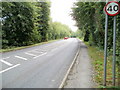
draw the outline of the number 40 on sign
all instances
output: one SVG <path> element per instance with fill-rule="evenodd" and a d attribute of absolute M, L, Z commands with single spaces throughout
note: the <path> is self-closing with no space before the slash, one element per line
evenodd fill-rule
<path fill-rule="evenodd" d="M 117 16 L 115 15 L 119 14 L 120 10 L 120 4 L 119 3 L 115 1 L 110 1 L 112 2 L 108 2 L 105 7 L 104 10 L 106 13 L 107 14 L 110 16 Z"/>

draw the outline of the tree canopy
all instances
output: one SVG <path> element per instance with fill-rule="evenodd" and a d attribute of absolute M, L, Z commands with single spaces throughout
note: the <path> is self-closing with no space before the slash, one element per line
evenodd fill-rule
<path fill-rule="evenodd" d="M 51 18 L 50 17 L 50 3 L 46 1 L 42 2 L 2 2 L 2 18 L 1 16 L 2 24 L 2 48 L 6 48 L 16 46 L 14 47 L 23 46 L 29 45 L 46 41 L 55 39 L 59 39 L 64 37 L 66 36 L 70 36 L 71 31 L 69 27 L 58 22 L 52 22 Z"/>

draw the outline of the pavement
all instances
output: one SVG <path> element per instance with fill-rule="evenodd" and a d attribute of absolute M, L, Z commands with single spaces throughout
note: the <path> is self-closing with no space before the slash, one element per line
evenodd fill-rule
<path fill-rule="evenodd" d="M 79 40 L 75 38 L 71 38 L 67 40 L 61 40 L 54 42 L 42 45 L 32 47 L 15 51 L 13 51 L 5 53 L 2 54 L 2 58 L 0 59 L 0 63 L 2 63 L 2 70 L 0 70 L 0 75 L 2 75 L 2 88 L 58 88 L 60 85 L 68 69 L 74 58 L 79 46 Z"/>
<path fill-rule="evenodd" d="M 95 88 L 96 86 L 96 84 L 94 78 L 94 74 L 95 74 L 94 70 L 92 66 L 92 65 L 91 61 L 92 62 L 88 54 L 87 46 L 81 41 L 80 42 L 80 51 L 77 59 L 74 65 L 69 74 L 64 86 L 64 88 L 86 88 L 90 89 L 91 88 Z"/>

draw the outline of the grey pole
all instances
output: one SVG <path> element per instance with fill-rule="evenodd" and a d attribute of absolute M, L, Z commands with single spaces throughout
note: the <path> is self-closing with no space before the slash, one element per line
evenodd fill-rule
<path fill-rule="evenodd" d="M 114 16 L 114 21 L 113 34 L 114 32 L 113 37 L 113 62 L 112 71 L 113 75 L 112 76 L 113 82 L 113 86 L 115 86 L 115 82 L 116 78 L 115 80 L 116 76 L 116 16 Z"/>
<path fill-rule="evenodd" d="M 105 34 L 104 47 L 104 80 L 103 85 L 106 86 L 106 78 L 107 66 L 107 42 L 108 30 L 108 15 L 106 13 L 105 22 Z M 106 3 L 107 3 L 107 2 L 106 1 Z"/>

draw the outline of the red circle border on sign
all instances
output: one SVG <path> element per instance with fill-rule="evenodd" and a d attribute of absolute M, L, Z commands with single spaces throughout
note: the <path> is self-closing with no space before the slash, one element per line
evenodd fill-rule
<path fill-rule="evenodd" d="M 108 2 L 104 8 L 104 12 L 105 11 L 107 15 L 111 16 L 115 16 L 120 13 L 120 3 L 119 3 L 116 1 L 112 1 Z M 117 13 L 113 14 L 109 14 L 106 10 L 107 5 L 111 3 L 113 3 L 113 2 L 118 4 L 119 6 L 119 11 Z"/>

